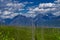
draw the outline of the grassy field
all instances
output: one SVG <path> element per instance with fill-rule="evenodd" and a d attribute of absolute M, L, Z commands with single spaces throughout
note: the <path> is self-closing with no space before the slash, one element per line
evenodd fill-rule
<path fill-rule="evenodd" d="M 43 32 L 41 32 L 42 29 L 38 28 L 37 31 L 37 35 L 36 33 L 37 37 L 37 40 L 60 40 L 60 28 L 44 28 L 43 27 Z"/>
<path fill-rule="evenodd" d="M 0 27 L 0 40 L 32 40 L 32 28 L 30 27 L 18 27 L 14 26 L 16 27 L 10 26 L 2 26 L 4 27 Z M 34 35 L 35 39 L 36 40 L 60 40 L 60 28 L 42 28 L 44 29 L 40 28 L 36 28 L 35 31 L 35 37 Z"/>
<path fill-rule="evenodd" d="M 4 27 L 0 27 L 0 40 L 32 40 L 32 36 L 31 38 L 32 34 L 32 33 L 31 30 L 32 32 L 31 28 L 22 27 L 18 27 L 8 26 L 9 27 L 5 26 Z"/>

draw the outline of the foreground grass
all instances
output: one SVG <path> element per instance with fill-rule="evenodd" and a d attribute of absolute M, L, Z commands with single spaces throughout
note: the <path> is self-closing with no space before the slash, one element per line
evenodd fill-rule
<path fill-rule="evenodd" d="M 30 28 L 20 27 L 11 27 L 13 26 L 9 27 L 7 27 L 3 26 L 5 27 L 0 27 L 0 40 L 32 40 L 32 36 L 31 38 L 32 35 L 31 30 Z"/>
<path fill-rule="evenodd" d="M 42 29 L 38 28 L 37 31 L 38 29 L 37 34 L 37 40 L 60 40 L 60 28 L 44 28 L 43 27 L 43 32 L 41 32 Z M 43 38 L 42 39 L 42 37 L 43 37 Z"/>
<path fill-rule="evenodd" d="M 9 26 L 2 26 L 4 27 L 0 27 L 0 40 L 32 40 L 32 28 L 30 27 L 21 27 Z M 36 28 L 35 31 L 35 40 L 60 40 L 60 28 L 42 28 L 44 29 L 40 28 Z M 42 31 L 43 29 L 43 33 Z"/>

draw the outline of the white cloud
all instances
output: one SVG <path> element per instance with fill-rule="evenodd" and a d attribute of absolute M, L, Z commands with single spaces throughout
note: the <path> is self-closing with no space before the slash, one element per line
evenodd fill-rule
<path fill-rule="evenodd" d="M 33 9 L 33 11 L 41 13 L 53 12 L 56 11 L 56 8 L 49 8 L 43 9 L 45 8 L 40 8 L 36 7 L 38 8 Z"/>
<path fill-rule="evenodd" d="M 45 8 L 50 7 L 54 7 L 55 4 L 53 3 L 41 3 L 43 4 L 39 4 L 39 8 Z"/>
<path fill-rule="evenodd" d="M 34 8 L 30 7 L 28 8 L 29 12 L 28 10 L 26 15 L 29 17 L 29 16 L 32 17 L 33 17 L 33 14 L 35 17 L 38 13 L 42 14 L 46 15 L 44 14 L 51 13 L 56 16 L 60 16 L 60 11 L 59 13 L 60 9 L 60 2 L 59 4 L 60 0 L 58 0 L 56 4 L 56 2 L 52 3 L 41 3 L 36 7 Z"/>
<path fill-rule="evenodd" d="M 52 14 L 56 16 L 60 16 L 60 11 L 57 12 Z"/>
<path fill-rule="evenodd" d="M 36 12 L 32 11 L 29 11 L 26 13 L 31 13 L 32 14 Z"/>
<path fill-rule="evenodd" d="M 13 13 L 9 15 L 1 15 L 0 17 L 4 18 L 2 19 L 10 18 L 11 19 L 18 15 L 18 13 Z"/>
<path fill-rule="evenodd" d="M 8 15 L 14 12 L 6 11 L 5 11 L 4 10 L 3 15 Z"/>
<path fill-rule="evenodd" d="M 24 10 L 23 7 L 24 9 L 25 5 L 24 3 L 19 3 L 16 1 L 12 2 L 12 0 L 1 0 L 2 4 L 1 3 L 1 7 L 2 7 L 4 8 L 0 9 L 1 10 L 0 13 L 1 14 L 0 17 L 3 18 L 12 18 L 18 15 L 18 11 Z M 3 1 L 4 2 L 2 2 L 2 1 Z"/>
<path fill-rule="evenodd" d="M 38 9 L 42 11 L 47 11 L 45 12 L 50 11 L 55 9 L 55 4 L 53 3 L 42 3 L 41 5 L 40 3 Z"/>
<path fill-rule="evenodd" d="M 59 13 L 60 9 L 60 3 L 55 4 L 57 3 L 42 3 L 37 6 L 39 7 L 36 7 L 32 10 L 30 11 L 39 12 L 41 14 L 45 14 L 50 12 L 51 13 L 56 16 L 58 16 L 56 15 L 60 16 L 60 11 Z M 36 14 L 38 14 L 37 12 Z"/>
<path fill-rule="evenodd" d="M 29 2 L 28 3 L 27 1 L 22 3 L 26 4 L 33 4 L 35 2 Z"/>
<path fill-rule="evenodd" d="M 24 13 L 21 13 L 19 14 L 27 17 L 31 17 L 34 18 L 36 15 L 34 11 L 27 11 L 29 12 L 22 14 Z"/>
<path fill-rule="evenodd" d="M 33 19 L 36 15 L 34 11 L 28 11 L 26 15 L 28 17 L 33 17 Z"/>
<path fill-rule="evenodd" d="M 0 16 L 1 17 L 4 19 L 7 18 L 12 18 L 18 15 L 18 13 L 16 13 L 5 10 L 5 11 L 2 12 Z"/>
<path fill-rule="evenodd" d="M 6 6 L 8 6 L 11 7 L 9 6 L 16 8 L 21 8 L 25 6 L 23 3 L 7 3 Z"/>
<path fill-rule="evenodd" d="M 13 3 L 7 3 L 6 6 L 13 6 Z"/>
<path fill-rule="evenodd" d="M 33 19 L 36 15 L 33 13 L 25 13 L 27 14 L 22 14 L 27 17 L 32 17 Z"/>

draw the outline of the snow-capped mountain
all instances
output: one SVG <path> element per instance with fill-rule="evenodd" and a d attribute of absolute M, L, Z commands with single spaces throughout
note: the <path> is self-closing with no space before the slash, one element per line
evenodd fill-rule
<path fill-rule="evenodd" d="M 51 14 L 48 14 L 48 16 L 46 15 L 38 14 L 35 18 L 23 16 L 24 15 L 18 15 L 16 16 L 12 19 L 5 19 L 2 21 L 6 21 L 1 23 L 7 25 L 11 25 L 24 26 L 32 26 L 32 22 L 35 26 L 51 26 L 49 27 L 54 26 L 58 26 L 56 27 L 60 26 L 60 16 L 58 17 L 55 16 Z"/>
<path fill-rule="evenodd" d="M 59 27 L 60 25 L 60 16 L 57 17 L 53 15 L 47 15 L 49 16 L 45 15 L 41 16 L 42 15 L 37 15 L 36 19 L 37 19 L 35 22 L 36 25 L 39 26 L 44 26 L 55 27 Z"/>
<path fill-rule="evenodd" d="M 32 24 L 32 18 L 31 17 L 27 17 L 22 15 L 17 15 L 17 16 L 13 18 L 9 25 L 17 25 L 22 26 L 20 25 L 24 26 L 22 25 L 27 26 L 31 26 Z"/>

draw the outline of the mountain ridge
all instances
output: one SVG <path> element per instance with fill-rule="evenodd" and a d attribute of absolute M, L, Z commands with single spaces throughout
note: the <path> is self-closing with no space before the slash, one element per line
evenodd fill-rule
<path fill-rule="evenodd" d="M 60 16 L 56 17 L 52 15 L 48 15 L 48 16 L 47 15 L 38 14 L 35 18 L 32 18 L 32 17 L 27 17 L 22 15 L 18 15 L 13 18 L 13 19 L 4 19 L 5 23 L 4 23 L 5 25 L 17 25 L 17 26 L 32 26 L 32 22 L 35 26 L 60 26 Z M 33 21 L 33 22 L 32 21 Z M 2 24 L 3 24 L 3 23 Z"/>

